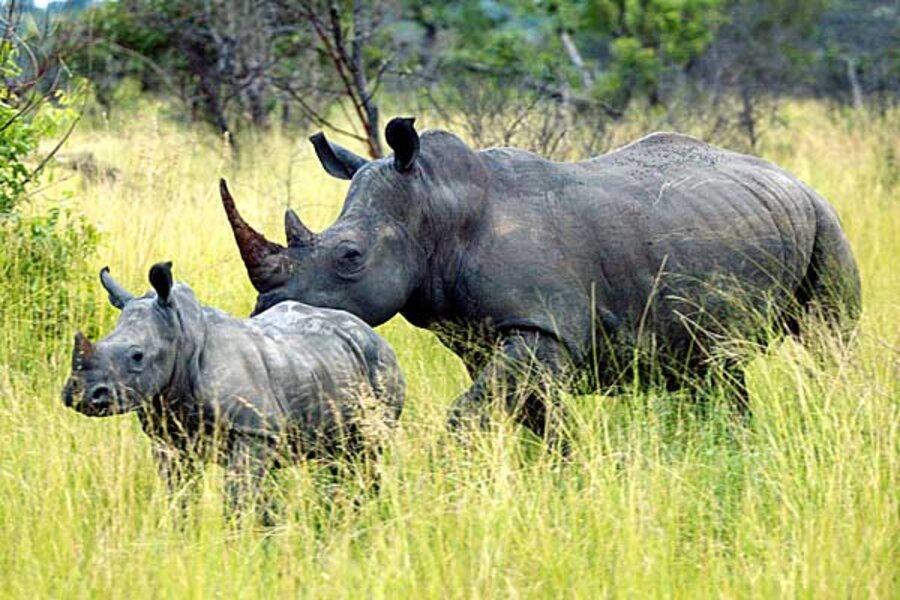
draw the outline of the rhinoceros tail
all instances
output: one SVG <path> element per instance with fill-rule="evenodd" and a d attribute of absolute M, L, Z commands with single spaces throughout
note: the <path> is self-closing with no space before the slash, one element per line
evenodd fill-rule
<path fill-rule="evenodd" d="M 805 314 L 799 317 L 816 317 L 813 321 L 826 326 L 846 342 L 853 333 L 861 312 L 861 286 L 857 264 L 835 211 L 820 198 L 816 204 L 816 234 L 811 259 L 807 272 L 796 293 L 797 301 Z M 793 333 L 805 336 L 801 322 L 810 322 L 805 318 L 799 318 L 790 326 Z"/>

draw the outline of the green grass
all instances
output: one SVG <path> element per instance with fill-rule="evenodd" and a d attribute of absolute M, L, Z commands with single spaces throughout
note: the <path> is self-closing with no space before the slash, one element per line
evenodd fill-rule
<path fill-rule="evenodd" d="M 7 310 L 0 317 L 0 591 L 3 597 L 465 597 L 898 597 L 900 590 L 900 287 L 900 119 L 829 113 L 813 103 L 791 105 L 785 128 L 770 133 L 760 153 L 799 175 L 836 205 L 858 258 L 864 284 L 864 313 L 857 347 L 848 358 L 820 368 L 794 343 L 780 344 L 752 364 L 748 375 L 755 415 L 749 430 L 734 429 L 723 406 L 714 402 L 707 415 L 680 395 L 655 392 L 574 398 L 577 443 L 572 463 L 561 467 L 533 448 L 514 429 L 500 428 L 465 450 L 454 443 L 443 430 L 444 411 L 469 382 L 460 362 L 428 334 L 396 319 L 380 329 L 397 351 L 409 385 L 403 422 L 384 459 L 383 491 L 354 506 L 354 490 L 317 486 L 315 469 L 303 465 L 283 472 L 279 487 L 286 518 L 273 530 L 233 526 L 222 517 L 221 471 L 209 468 L 184 517 L 156 477 L 147 441 L 132 416 L 93 421 L 62 407 L 58 394 L 69 367 L 71 336 L 78 328 L 95 334 L 109 331 L 118 313 L 107 304 L 94 272 L 105 264 L 132 291 L 147 290 L 146 271 L 155 260 L 174 260 L 176 277 L 190 283 L 202 301 L 245 315 L 254 299 L 217 198 L 217 178 L 227 176 L 245 217 L 275 239 L 282 239 L 281 217 L 288 200 L 314 229 L 324 228 L 337 214 L 346 185 L 322 174 L 303 135 L 293 140 L 276 133 L 244 146 L 244 162 L 234 165 L 220 140 L 192 130 L 174 129 L 151 109 L 126 124 L 81 129 L 68 145 L 120 170 L 116 181 L 89 182 L 60 169 L 49 175 L 45 197 L 69 196 L 66 206 L 97 224 L 104 237 L 85 281 L 72 280 L 65 314 L 40 316 L 58 329 L 35 328 L 34 281 L 2 281 Z"/>

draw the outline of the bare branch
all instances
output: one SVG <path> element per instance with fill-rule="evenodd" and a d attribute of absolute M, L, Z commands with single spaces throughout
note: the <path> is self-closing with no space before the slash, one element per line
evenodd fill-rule
<path fill-rule="evenodd" d="M 329 121 L 311 107 L 308 104 L 297 92 L 289 87 L 280 88 L 291 96 L 298 104 L 307 116 L 318 125 L 328 128 L 338 133 L 349 137 L 363 143 L 367 142 L 366 138 L 340 127 Z"/>

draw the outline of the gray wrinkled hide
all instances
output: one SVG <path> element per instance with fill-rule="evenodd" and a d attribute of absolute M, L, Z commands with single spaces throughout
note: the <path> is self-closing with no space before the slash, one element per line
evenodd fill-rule
<path fill-rule="evenodd" d="M 760 334 L 765 315 L 779 317 L 816 294 L 829 305 L 839 302 L 854 315 L 858 309 L 859 284 L 855 264 L 834 212 L 821 197 L 788 173 L 760 159 L 723 151 L 683 135 L 655 134 L 597 159 L 573 164 L 552 163 L 518 150 L 496 149 L 480 153 L 485 167 L 495 179 L 495 192 L 486 198 L 476 235 L 453 268 L 464 274 L 467 317 L 475 314 L 502 329 L 522 326 L 558 336 L 578 364 L 585 364 L 596 355 L 602 366 L 612 359 L 627 365 L 634 346 L 647 342 L 672 364 L 697 363 L 709 358 L 715 341 Z M 618 339 L 610 348 L 597 340 Z"/>
<path fill-rule="evenodd" d="M 201 306 L 188 286 L 176 282 L 165 300 L 153 291 L 140 298 L 132 298 L 103 272 L 102 276 L 114 303 L 124 308 L 115 330 L 94 345 L 78 334 L 73 359 L 73 372 L 63 392 L 64 402 L 91 417 L 137 411 L 145 431 L 157 442 L 155 449 L 162 474 L 170 479 L 181 468 L 175 459 L 188 463 L 199 457 L 210 458 L 210 451 L 236 475 L 242 472 L 258 479 L 267 467 L 279 464 L 286 458 L 312 457 L 329 458 L 342 454 L 376 451 L 401 414 L 405 387 L 395 356 L 388 344 L 360 319 L 348 313 L 289 301 L 247 320 L 236 319 L 219 310 Z M 140 349 L 141 363 L 131 362 L 136 349 Z"/>
<path fill-rule="evenodd" d="M 632 381 L 633 358 L 661 373 L 668 384 L 679 385 L 684 376 L 702 376 L 731 340 L 761 340 L 768 326 L 798 332 L 801 315 L 813 309 L 841 332 L 851 327 L 860 310 L 860 287 L 855 262 L 834 210 L 820 196 L 789 173 L 764 160 L 723 150 L 683 135 L 656 133 L 603 156 L 575 163 L 555 163 L 525 151 L 503 148 L 474 152 L 449 132 L 433 131 L 421 135 L 421 152 L 409 173 L 397 172 L 390 157 L 369 163 L 355 171 L 340 219 L 310 243 L 285 248 L 254 262 L 244 260 L 259 292 L 258 311 L 287 298 L 349 310 L 376 324 L 399 312 L 415 325 L 432 330 L 466 362 L 475 383 L 457 402 L 452 421 L 482 405 L 497 377 L 504 381 L 507 406 L 525 406 L 524 422 L 541 434 L 546 419 L 530 385 L 536 378 L 533 366 L 510 368 L 511 363 L 533 362 L 553 376 L 570 373 L 596 387 Z M 333 276 L 335 251 L 350 239 L 365 252 L 366 273 L 348 282 Z"/>
<path fill-rule="evenodd" d="M 191 382 L 194 402 L 202 412 L 217 415 L 233 431 L 274 440 L 282 436 L 288 439 L 304 454 L 338 451 L 340 443 L 349 442 L 353 448 L 363 441 L 366 433 L 380 435 L 399 418 L 403 401 L 403 380 L 394 353 L 385 341 L 360 319 L 343 311 L 319 308 L 288 301 L 247 320 L 238 320 L 216 309 L 204 308 L 203 321 L 206 329 L 197 371 Z"/>

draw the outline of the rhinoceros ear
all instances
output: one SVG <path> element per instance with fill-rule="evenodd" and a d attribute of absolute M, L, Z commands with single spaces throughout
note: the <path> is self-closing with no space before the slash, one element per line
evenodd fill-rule
<path fill-rule="evenodd" d="M 115 307 L 121 310 L 134 296 L 127 291 L 113 279 L 109 272 L 109 267 L 107 266 L 101 270 L 100 275 L 101 282 L 103 286 L 107 291 L 110 303 Z"/>
<path fill-rule="evenodd" d="M 418 156 L 420 147 L 419 137 L 414 127 L 415 118 L 406 118 L 398 117 L 391 120 L 387 125 L 385 131 L 385 138 L 388 144 L 394 151 L 394 168 L 401 173 L 411 170 Z"/>
<path fill-rule="evenodd" d="M 172 265 L 172 261 L 162 263 L 158 263 L 152 266 L 149 273 L 149 279 L 151 284 L 157 293 L 159 305 L 169 306 L 170 294 L 173 286 Z"/>
<path fill-rule="evenodd" d="M 325 137 L 324 133 L 320 132 L 309 138 L 324 169 L 331 175 L 339 179 L 350 180 L 357 171 L 369 161 L 340 146 L 329 142 Z"/>

